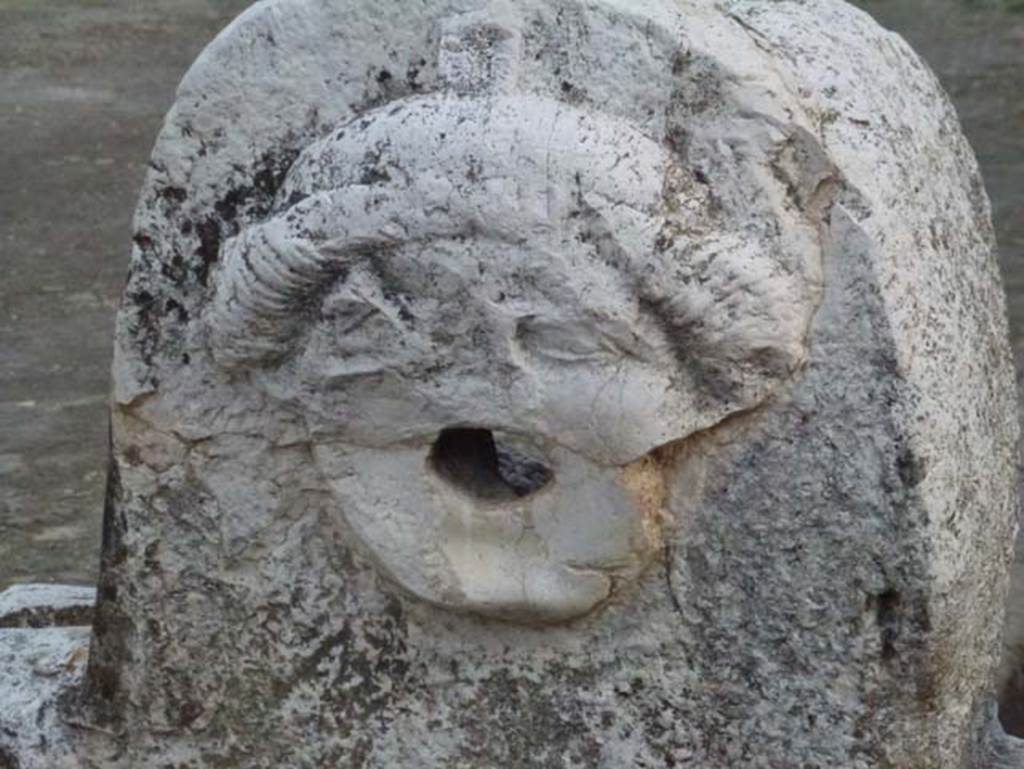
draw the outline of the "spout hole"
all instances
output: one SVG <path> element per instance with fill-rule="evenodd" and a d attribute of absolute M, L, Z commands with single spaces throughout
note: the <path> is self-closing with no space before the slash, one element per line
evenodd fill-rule
<path fill-rule="evenodd" d="M 429 464 L 436 473 L 454 486 L 466 493 L 483 500 L 509 500 L 526 497 L 538 491 L 551 481 L 553 473 L 546 465 L 524 452 L 521 448 L 499 438 L 490 429 L 476 428 L 448 428 L 441 431 L 430 452 Z"/>

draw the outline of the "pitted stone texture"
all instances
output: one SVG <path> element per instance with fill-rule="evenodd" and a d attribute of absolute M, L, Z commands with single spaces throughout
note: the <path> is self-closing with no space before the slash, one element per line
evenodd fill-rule
<path fill-rule="evenodd" d="M 76 743 L 74 729 L 67 721 L 64 702 L 83 681 L 87 659 L 92 611 L 96 596 L 95 588 L 78 586 L 45 584 L 21 584 L 0 592 L 0 766 L 4 769 L 80 769 L 84 753 Z"/>
<path fill-rule="evenodd" d="M 81 769 L 83 756 L 75 739 L 74 728 L 82 726 L 67 724 L 62 698 L 81 684 L 85 671 L 89 642 L 89 629 L 84 627 L 57 627 L 41 629 L 0 629 L 0 767 L 15 769 Z"/>
<path fill-rule="evenodd" d="M 524 0 L 514 3 L 274 0 L 256 5 L 213 44 L 188 74 L 156 147 L 136 223 L 136 247 L 117 340 L 112 460 L 87 721 L 119 735 L 117 765 L 235 766 L 476 767 L 983 767 L 995 759 L 990 691 L 1014 528 L 1014 387 L 987 208 L 973 158 L 939 86 L 904 44 L 843 3 Z M 113 753 L 93 731 L 88 760 L 109 767 Z"/>

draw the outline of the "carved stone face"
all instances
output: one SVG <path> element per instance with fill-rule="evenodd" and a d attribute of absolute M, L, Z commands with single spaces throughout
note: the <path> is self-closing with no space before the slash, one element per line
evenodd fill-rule
<path fill-rule="evenodd" d="M 644 485 L 657 482 L 655 468 L 644 455 L 673 436 L 672 350 L 659 339 L 655 323 L 640 310 L 638 299 L 617 285 L 615 272 L 590 258 L 580 243 L 565 239 L 562 250 L 484 240 L 437 241 L 394 249 L 379 263 L 360 264 L 332 289 L 293 371 L 316 394 L 316 410 L 307 412 L 318 464 L 330 482 L 348 523 L 384 566 L 402 584 L 431 601 L 508 618 L 554 621 L 584 613 L 609 595 L 614 579 L 636 574 L 657 544 L 661 510 Z"/>
<path fill-rule="evenodd" d="M 812 301 L 801 259 L 780 259 L 765 234 L 728 225 L 695 171 L 681 167 L 670 152 L 623 120 L 530 95 L 417 97 L 368 113 L 305 150 L 281 190 L 276 216 L 227 243 L 209 322 L 214 349 L 222 365 L 251 367 L 267 391 L 305 413 L 317 464 L 337 499 L 338 513 L 384 572 L 417 596 L 442 606 L 518 621 L 559 621 L 586 614 L 642 569 L 656 551 L 668 512 L 659 449 L 759 403 L 800 365 Z"/>

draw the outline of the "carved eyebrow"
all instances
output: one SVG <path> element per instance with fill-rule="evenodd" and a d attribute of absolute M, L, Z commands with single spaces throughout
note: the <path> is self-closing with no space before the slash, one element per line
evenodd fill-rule
<path fill-rule="evenodd" d="M 282 215 L 246 230 L 222 246 L 221 265 L 215 276 L 215 294 L 205 318 L 217 362 L 230 366 L 268 363 L 280 358 L 306 321 L 302 308 L 325 292 L 348 266 L 369 251 L 386 250 L 399 243 L 417 239 L 418 231 L 432 230 L 434 235 L 456 234 L 464 226 L 458 221 L 416 221 L 412 215 L 404 217 L 402 229 L 396 227 L 391 212 L 416 211 L 399 191 L 388 199 L 388 207 L 369 207 L 366 203 L 381 192 L 365 186 L 355 186 L 310 196 Z"/>

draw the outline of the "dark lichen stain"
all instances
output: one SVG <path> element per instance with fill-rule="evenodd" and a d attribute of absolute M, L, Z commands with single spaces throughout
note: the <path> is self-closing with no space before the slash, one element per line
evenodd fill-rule
<path fill-rule="evenodd" d="M 338 659 L 338 668 L 333 678 L 332 692 L 345 692 L 345 696 L 334 698 L 329 696 L 327 704 L 333 706 L 335 715 L 344 711 L 346 720 L 353 717 L 369 717 L 381 712 L 401 692 L 403 681 L 409 671 L 408 652 L 406 644 L 407 631 L 400 605 L 393 600 L 384 614 L 366 623 L 362 629 L 362 645 L 369 648 L 364 650 L 354 648 L 350 634 L 342 639 L 343 652 Z"/>
<path fill-rule="evenodd" d="M 164 332 L 162 321 L 170 316 L 178 326 L 189 322 L 188 304 L 182 292 L 188 291 L 190 279 L 200 286 L 207 286 L 224 238 L 233 236 L 248 222 L 263 218 L 271 211 L 275 197 L 298 154 L 298 150 L 282 148 L 265 154 L 255 164 L 249 183 L 235 186 L 223 194 L 205 218 L 182 220 L 178 226 L 182 235 L 197 240 L 191 252 L 183 255 L 176 251 L 169 257 L 153 254 L 158 250 L 152 234 L 138 232 L 133 241 L 143 253 L 143 267 L 149 270 L 146 282 L 129 279 L 134 288 L 126 291 L 125 308 L 135 313 L 132 328 L 140 358 L 146 366 L 152 367 L 158 351 L 179 356 L 181 351 L 165 350 L 181 339 L 181 334 Z M 155 204 L 161 201 L 176 209 L 188 202 L 188 189 L 169 185 L 157 188 Z M 146 262 L 161 257 L 158 281 Z M 154 389 L 159 385 L 152 371 L 147 377 L 147 384 Z M 153 165 L 157 173 L 166 173 L 159 166 Z"/>
<path fill-rule="evenodd" d="M 587 98 L 587 91 L 582 87 L 567 80 L 562 80 L 560 84 L 560 89 L 563 99 L 568 103 L 576 105 L 581 103 Z"/>
<path fill-rule="evenodd" d="M 670 152 L 681 158 L 688 154 L 691 140 L 690 132 L 680 124 L 670 124 L 666 130 L 665 143 Z"/>
<path fill-rule="evenodd" d="M 251 198 L 254 191 L 254 187 L 240 187 L 231 190 L 219 201 L 214 206 L 215 210 L 222 220 L 226 222 L 234 222 L 238 217 L 239 209 L 245 206 Z"/>
<path fill-rule="evenodd" d="M 639 708 L 639 714 L 634 721 L 640 724 L 647 742 L 651 750 L 662 762 L 661 766 L 668 767 L 686 766 L 675 757 L 692 753 L 692 745 L 679 737 L 675 730 L 666 725 L 673 723 L 686 723 L 692 717 L 680 707 L 678 703 L 668 696 L 663 695 L 646 700 Z"/>
<path fill-rule="evenodd" d="M 688 68 L 691 60 L 692 55 L 690 52 L 682 51 L 677 51 L 672 60 L 672 66 L 671 70 L 673 75 L 678 77 L 684 74 Z"/>
<path fill-rule="evenodd" d="M 147 365 L 151 364 L 157 341 L 159 337 L 159 322 L 160 308 L 154 296 L 149 291 L 142 289 L 128 292 L 126 296 L 126 303 L 134 308 L 135 312 L 134 332 L 140 337 L 140 353 L 143 360 Z"/>
<path fill-rule="evenodd" d="M 896 644 L 899 638 L 901 622 L 900 613 L 900 607 L 902 600 L 900 592 L 893 590 L 887 590 L 874 598 L 875 611 L 880 643 L 881 657 L 884 661 L 890 661 L 897 656 Z"/>
<path fill-rule="evenodd" d="M 656 252 L 663 253 L 672 248 L 675 244 L 675 239 L 662 230 L 657 236 L 654 244 Z"/>
<path fill-rule="evenodd" d="M 159 553 L 160 545 L 158 539 L 149 543 L 145 548 L 143 554 L 143 561 L 146 568 L 152 571 L 160 571 Z"/>
<path fill-rule="evenodd" d="M 178 302 L 173 299 L 167 299 L 166 309 L 167 313 L 177 315 L 178 323 L 183 324 L 188 323 L 188 311 Z"/>
<path fill-rule="evenodd" d="M 254 186 L 260 193 L 268 198 L 272 198 L 280 188 L 293 164 L 299 155 L 299 151 L 295 149 L 289 149 L 273 155 L 265 154 L 254 177 Z M 267 200 L 261 212 L 266 213 L 269 209 L 269 200 Z"/>
<path fill-rule="evenodd" d="M 202 285 L 206 285 L 212 268 L 218 261 L 221 238 L 220 227 L 215 219 L 207 219 L 195 225 L 199 238 L 199 245 L 195 252 L 198 259 L 193 268 L 197 281 Z"/>
<path fill-rule="evenodd" d="M 927 476 L 927 462 L 922 458 L 917 456 L 912 449 L 908 447 L 899 453 L 896 461 L 898 474 L 904 486 L 909 489 L 918 486 Z"/>
<path fill-rule="evenodd" d="M 218 248 L 222 231 L 234 235 L 244 223 L 240 219 L 259 219 L 269 214 L 273 205 L 274 198 L 299 154 L 297 149 L 288 148 L 264 153 L 256 164 L 250 182 L 234 187 L 224 194 L 213 206 L 219 220 L 211 218 L 198 225 L 203 258 L 207 263 L 204 274 L 208 273 L 209 266 L 216 258 L 211 229 L 213 225 L 219 225 L 216 243 Z"/>
<path fill-rule="evenodd" d="M 2 747 L 0 747 L 0 769 L 20 769 L 20 763 L 14 755 Z M 18 736 L 13 734 L 8 734 L 11 738 Z"/>
<path fill-rule="evenodd" d="M 391 176 L 388 170 L 387 165 L 383 160 L 386 147 L 382 145 L 379 145 L 374 148 L 367 150 L 364 155 L 360 179 L 360 184 L 369 185 L 383 183 L 391 181 Z"/>
<path fill-rule="evenodd" d="M 172 186 L 168 186 L 159 190 L 158 195 L 169 203 L 175 206 L 180 206 L 187 198 L 187 194 L 186 190 L 180 187 Z"/>
<path fill-rule="evenodd" d="M 406 71 L 406 80 L 409 90 L 414 93 L 419 92 L 422 88 L 422 84 L 418 81 L 421 71 L 427 64 L 426 60 L 421 58 L 416 62 L 409 65 Z"/>
<path fill-rule="evenodd" d="M 161 266 L 161 273 L 175 284 L 181 286 L 186 279 L 188 274 L 184 259 L 179 255 L 175 254 L 169 263 L 166 263 Z"/>
<path fill-rule="evenodd" d="M 378 717 L 403 694 L 404 684 L 410 670 L 406 640 L 408 629 L 398 600 L 391 600 L 382 613 L 344 624 L 339 630 L 324 637 L 310 654 L 285 678 L 280 678 L 272 683 L 272 693 L 275 699 L 283 699 L 297 686 L 304 682 L 320 680 L 325 692 L 321 699 L 321 719 L 326 727 L 347 734 L 359 723 Z"/>
<path fill-rule="evenodd" d="M 204 712 L 204 708 L 200 703 L 193 701 L 186 701 L 178 707 L 177 720 L 178 727 L 184 729 L 192 725 Z"/>
<path fill-rule="evenodd" d="M 476 183 L 482 178 L 483 170 L 483 166 L 482 161 L 477 158 L 470 156 L 468 159 L 468 166 L 465 175 L 466 179 L 471 183 Z"/>
<path fill-rule="evenodd" d="M 459 765 L 521 767 L 542 767 L 553 766 L 590 767 L 599 766 L 601 761 L 601 741 L 595 736 L 589 708 L 578 701 L 578 694 L 591 688 L 593 684 L 585 675 L 555 665 L 546 670 L 538 677 L 543 683 L 508 670 L 500 670 L 479 683 L 472 700 L 458 710 L 457 732 L 464 735 L 458 753 Z"/>
<path fill-rule="evenodd" d="M 309 197 L 307 193 L 297 190 L 293 190 L 290 194 L 286 202 L 286 208 L 290 208 L 293 207 Z"/>

